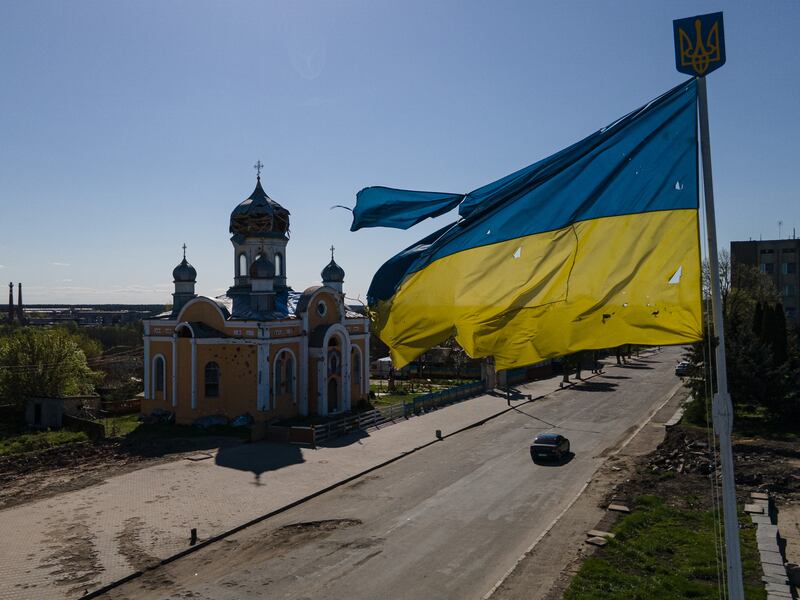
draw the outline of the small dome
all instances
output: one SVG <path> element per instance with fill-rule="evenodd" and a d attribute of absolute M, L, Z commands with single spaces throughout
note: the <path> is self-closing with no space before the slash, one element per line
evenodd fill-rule
<path fill-rule="evenodd" d="M 182 261 L 173 271 L 173 276 L 174 282 L 196 282 L 196 278 L 197 274 L 195 269 L 184 257 Z"/>
<path fill-rule="evenodd" d="M 329 264 L 321 271 L 322 282 L 335 282 L 340 283 L 344 282 L 345 272 L 342 267 L 337 264 L 333 258 L 332 258 Z"/>
<path fill-rule="evenodd" d="M 250 278 L 260 279 L 273 278 L 275 275 L 275 268 L 272 262 L 262 253 L 252 264 L 249 271 Z"/>
<path fill-rule="evenodd" d="M 289 211 L 276 202 L 268 196 L 261 185 L 260 176 L 252 194 L 235 208 L 231 214 L 229 231 L 233 234 L 248 237 L 281 237 L 288 238 L 289 226 Z"/>

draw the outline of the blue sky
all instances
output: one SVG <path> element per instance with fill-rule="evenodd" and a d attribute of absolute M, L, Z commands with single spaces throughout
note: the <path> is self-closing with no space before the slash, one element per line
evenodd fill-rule
<path fill-rule="evenodd" d="M 229 213 L 255 186 L 254 162 L 265 163 L 262 181 L 268 193 L 291 211 L 292 238 L 286 255 L 289 284 L 300 290 L 317 283 L 332 243 L 345 272 L 348 297 L 364 297 L 373 273 L 390 255 L 454 218 L 448 215 L 405 231 L 375 229 L 349 233 L 350 214 L 331 205 L 354 205 L 356 192 L 369 184 L 464 193 L 533 162 L 589 134 L 686 78 L 674 69 L 672 19 L 724 9 L 728 63 L 708 78 L 719 240 L 777 237 L 779 219 L 784 237 L 800 224 L 796 178 L 800 129 L 797 108 L 800 95 L 800 2 L 532 2 L 346 1 L 102 2 L 2 2 L 0 11 L 0 281 L 23 281 L 26 302 L 170 303 L 171 275 L 186 241 L 189 261 L 198 269 L 198 293 L 218 295 L 232 284 L 234 260 L 228 232 Z"/>

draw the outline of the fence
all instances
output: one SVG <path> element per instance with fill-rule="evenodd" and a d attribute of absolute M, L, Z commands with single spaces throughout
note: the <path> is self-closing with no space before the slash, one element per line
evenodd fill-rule
<path fill-rule="evenodd" d="M 330 422 L 312 427 L 313 437 L 313 445 L 345 435 L 353 431 L 363 430 L 402 418 L 406 418 L 441 406 L 459 401 L 483 392 L 484 388 L 482 382 L 475 382 L 415 397 L 412 401 L 388 406 L 352 415 Z"/>

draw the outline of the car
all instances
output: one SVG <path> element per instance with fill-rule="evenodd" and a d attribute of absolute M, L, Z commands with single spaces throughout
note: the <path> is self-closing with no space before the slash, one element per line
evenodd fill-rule
<path fill-rule="evenodd" d="M 559 461 L 570 454 L 570 443 L 568 439 L 560 434 L 552 433 L 543 433 L 535 437 L 530 447 L 531 458 L 535 461 L 540 459 L 544 460 L 549 459 L 554 459 Z"/>
<path fill-rule="evenodd" d="M 675 367 L 675 376 L 683 376 L 688 375 L 691 367 L 690 363 L 686 361 L 682 361 Z"/>

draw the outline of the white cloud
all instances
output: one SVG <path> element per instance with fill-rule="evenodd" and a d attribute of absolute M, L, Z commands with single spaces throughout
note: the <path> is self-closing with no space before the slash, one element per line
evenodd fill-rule
<path fill-rule="evenodd" d="M 62 267 L 69 267 L 70 265 L 69 263 L 57 262 L 53 262 L 51 263 L 53 266 Z"/>
<path fill-rule="evenodd" d="M 6 268 L 5 267 L 5 266 L 0 264 L 0 269 Z"/>

